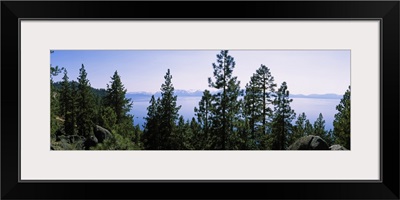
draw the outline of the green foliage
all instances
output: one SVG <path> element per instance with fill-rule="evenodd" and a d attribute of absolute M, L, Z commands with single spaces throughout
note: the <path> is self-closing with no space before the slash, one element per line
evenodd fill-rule
<path fill-rule="evenodd" d="M 112 132 L 114 137 L 107 139 L 91 149 L 111 149 L 115 150 L 130 149 L 142 149 L 141 137 L 142 133 L 139 126 L 133 126 L 133 116 L 126 113 L 131 109 L 132 105 L 129 99 L 121 98 L 121 96 L 125 97 L 126 92 L 118 74 L 115 72 L 108 90 L 100 89 L 93 89 L 90 85 L 84 65 L 81 66 L 78 82 L 68 80 L 67 70 L 63 69 L 64 73 L 63 81 L 58 83 L 51 82 L 52 92 L 51 122 L 52 140 L 52 145 L 53 149 L 76 150 L 84 149 L 84 139 L 72 142 L 65 139 L 55 142 L 55 131 L 61 132 L 61 138 L 69 138 L 63 134 L 74 135 L 76 131 L 87 139 L 90 137 L 94 137 L 93 132 L 93 128 L 95 124 L 99 124 Z M 51 69 L 51 76 L 60 73 L 60 69 Z M 60 106 L 56 107 L 54 103 L 58 103 Z M 56 110 L 60 115 L 56 116 Z M 105 103 L 103 104 L 103 98 Z"/>
<path fill-rule="evenodd" d="M 132 143 L 132 141 L 127 138 L 115 133 L 112 135 L 114 136 L 103 141 L 103 143 L 100 143 L 94 147 L 91 148 L 91 150 L 140 150 L 140 147 Z"/>
<path fill-rule="evenodd" d="M 350 86 L 349 86 L 342 98 L 339 105 L 336 106 L 337 114 L 335 114 L 335 118 L 333 123 L 334 127 L 334 131 L 335 143 L 339 144 L 350 150 L 351 145 L 350 144 L 350 101 L 351 91 Z"/>
<path fill-rule="evenodd" d="M 65 139 L 62 139 L 58 141 L 55 140 L 55 138 L 52 138 L 51 141 L 51 147 L 53 147 L 55 151 L 56 150 L 84 150 L 83 140 L 79 140 L 71 142 Z"/>
<path fill-rule="evenodd" d="M 325 127 L 325 119 L 324 121 L 323 116 L 321 112 L 319 115 L 319 116 L 314 123 L 314 135 L 319 136 L 323 138 L 324 138 L 326 134 Z"/>
<path fill-rule="evenodd" d="M 312 135 L 314 132 L 314 128 L 310 121 L 307 119 L 305 121 L 305 135 Z"/>
<path fill-rule="evenodd" d="M 83 64 L 82 64 L 79 75 L 78 79 L 77 102 L 77 111 L 78 109 L 77 117 L 77 121 L 78 133 L 82 136 L 87 137 L 93 134 L 93 128 L 94 124 L 93 121 L 95 114 L 94 109 L 95 103 L 94 105 L 94 100 L 93 93 L 92 93 L 89 81 L 87 78 L 87 74 Z"/>
<path fill-rule="evenodd" d="M 191 143 L 193 149 L 198 150 L 202 150 L 209 149 L 209 135 L 206 128 L 203 125 L 203 129 L 202 127 L 195 119 L 194 117 L 193 117 L 190 123 L 190 130 L 192 134 Z"/>
<path fill-rule="evenodd" d="M 255 94 L 256 102 L 257 103 L 262 105 L 257 105 L 261 108 L 261 113 L 258 114 L 261 115 L 262 123 L 261 129 L 263 135 L 267 134 L 268 118 L 270 118 L 272 114 L 272 110 L 269 106 L 270 104 L 271 106 L 273 101 L 272 97 L 274 97 L 275 87 L 277 86 L 274 82 L 274 78 L 271 74 L 270 69 L 264 65 L 260 65 L 262 66 L 258 69 L 256 71 L 252 78 L 253 84 L 259 89 L 255 91 L 259 93 Z"/>
<path fill-rule="evenodd" d="M 60 107 L 60 113 L 61 117 L 65 117 L 65 113 L 67 112 L 67 107 L 69 103 L 69 100 L 71 96 L 71 92 L 70 90 L 68 78 L 67 71 L 65 68 L 64 71 L 63 81 L 61 85 L 62 86 L 61 89 L 59 97 Z"/>
<path fill-rule="evenodd" d="M 107 84 L 107 88 L 105 97 L 104 98 L 104 106 L 109 107 L 110 107 L 114 110 L 116 117 L 116 124 L 120 124 L 126 117 L 127 119 L 127 113 L 131 110 L 132 106 L 132 104 L 131 99 L 127 99 L 125 96 L 127 91 L 122 83 L 120 76 L 119 76 L 117 71 L 115 71 L 113 76 L 111 78 L 110 85 Z"/>
<path fill-rule="evenodd" d="M 250 83 L 246 84 L 245 89 L 246 87 L 246 92 L 244 98 L 244 107 L 242 112 L 245 119 L 242 126 L 243 128 L 244 134 L 248 134 L 250 140 L 255 144 L 248 144 L 255 147 L 253 148 L 258 148 L 262 136 L 261 132 L 263 129 L 259 129 L 261 124 L 259 123 L 262 121 L 262 117 L 259 111 L 263 110 L 262 109 L 262 105 L 258 98 L 260 95 L 260 90 L 255 83 L 255 79 L 253 75 L 250 81 Z"/>
<path fill-rule="evenodd" d="M 153 94 L 150 100 L 150 104 L 147 108 L 147 115 L 145 118 L 146 121 L 144 125 L 144 128 L 142 140 L 145 149 L 154 150 L 160 149 L 161 145 L 162 142 L 161 137 L 158 131 L 160 126 L 159 115 L 158 109 L 160 103 L 160 99 L 155 100 L 155 98 Z"/>
<path fill-rule="evenodd" d="M 264 65 L 261 65 L 256 71 L 251 78 L 249 83 L 246 86 L 246 94 L 244 98 L 244 110 L 245 116 L 248 121 L 248 125 L 250 129 L 250 137 L 254 144 L 252 148 L 260 149 L 264 149 L 269 148 L 261 144 L 268 144 L 262 141 L 268 133 L 268 129 L 271 123 L 272 111 L 270 105 L 272 105 L 276 85 L 274 82 L 274 78 L 271 74 L 270 69 Z"/>
<path fill-rule="evenodd" d="M 135 138 L 135 127 L 133 123 L 133 119 L 132 116 L 126 116 L 123 121 L 121 121 L 118 125 L 117 123 L 114 127 L 115 132 L 122 136 L 131 140 L 132 142 Z"/>
<path fill-rule="evenodd" d="M 161 98 L 158 110 L 159 114 L 159 118 L 158 119 L 160 124 L 159 129 L 159 133 L 162 140 L 161 146 L 160 148 L 169 150 L 176 149 L 175 143 L 176 135 L 174 134 L 176 126 L 176 122 L 179 116 L 178 112 L 181 107 L 176 105 L 177 97 L 174 93 L 174 87 L 172 83 L 172 76 L 169 69 L 168 69 L 164 77 L 165 81 L 161 86 Z"/>
<path fill-rule="evenodd" d="M 53 77 L 58 75 L 64 68 L 59 68 L 58 66 L 52 67 L 50 64 L 50 79 L 52 84 L 53 80 Z"/>
<path fill-rule="evenodd" d="M 327 143 L 329 146 L 333 145 L 335 141 L 335 137 L 333 133 L 333 130 L 329 129 L 331 130 L 326 131 L 326 135 L 324 139 Z"/>
<path fill-rule="evenodd" d="M 235 126 L 239 117 L 240 104 L 237 100 L 240 94 L 240 81 L 237 81 L 237 77 L 233 75 L 233 70 L 235 67 L 235 62 L 233 57 L 229 55 L 227 50 L 223 50 L 217 56 L 217 64 L 213 62 L 214 76 L 214 81 L 212 78 L 208 78 L 209 86 L 218 90 L 218 92 L 213 95 L 212 112 L 212 125 L 211 130 L 215 139 L 210 148 L 217 149 L 235 149 L 236 141 L 231 140 L 238 138 L 229 134 L 234 134 L 238 127 Z"/>
<path fill-rule="evenodd" d="M 101 110 L 101 114 L 99 122 L 101 126 L 109 130 L 110 130 L 114 129 L 115 123 L 116 125 L 117 117 L 114 111 L 111 107 L 103 107 Z"/>
<path fill-rule="evenodd" d="M 289 139 L 292 132 L 292 126 L 291 122 L 296 116 L 295 112 L 291 109 L 290 104 L 294 99 L 289 99 L 289 92 L 287 89 L 287 85 L 284 81 L 281 86 L 278 90 L 276 94 L 277 95 L 273 102 L 274 104 L 274 110 L 273 115 L 272 128 L 273 140 L 272 149 L 277 150 L 283 150 L 287 148 L 289 144 Z"/>
<path fill-rule="evenodd" d="M 312 129 L 312 126 L 309 121 L 308 121 L 305 113 L 304 112 L 300 114 L 299 114 L 296 121 L 292 131 L 292 133 L 289 140 L 289 144 L 293 144 L 298 139 L 307 135 L 307 128 L 311 127 Z"/>
<path fill-rule="evenodd" d="M 181 146 L 177 144 L 181 137 L 176 129 L 176 122 L 178 118 L 178 112 L 181 106 L 176 106 L 177 97 L 174 93 L 174 88 L 172 82 L 172 76 L 169 69 L 168 69 L 164 77 L 165 81 L 161 86 L 161 99 L 159 98 L 155 101 L 154 94 L 151 98 L 149 107 L 147 108 L 148 112 L 145 125 L 142 139 L 143 143 L 145 149 L 158 150 L 172 150 L 182 148 Z"/>
<path fill-rule="evenodd" d="M 192 130 L 195 136 L 194 137 L 194 144 L 197 148 L 195 149 L 209 149 L 211 144 L 210 133 L 210 129 L 212 126 L 212 96 L 210 92 L 211 91 L 205 90 L 201 99 L 199 103 L 199 108 L 195 107 L 194 110 L 195 114 L 197 118 L 197 123 L 192 121 Z"/>
<path fill-rule="evenodd" d="M 64 69 L 64 74 L 63 81 L 61 84 L 60 99 L 59 97 L 60 107 L 60 116 L 64 118 L 64 127 L 66 134 L 70 135 L 74 135 L 76 130 L 75 131 L 76 121 L 76 94 L 75 87 L 71 84 L 70 84 L 66 69 Z"/>
<path fill-rule="evenodd" d="M 318 118 L 317 119 L 314 123 L 314 127 L 313 125 L 314 131 L 313 135 L 319 136 L 329 144 L 327 145 L 331 145 L 333 144 L 332 133 L 326 130 L 325 129 L 325 120 L 323 120 L 323 117 L 321 113 L 320 113 Z"/>
<path fill-rule="evenodd" d="M 50 127 L 51 137 L 55 138 L 55 133 L 60 127 L 59 123 L 58 123 L 56 118 L 58 114 L 59 110 L 59 104 L 57 88 L 54 87 L 53 77 L 58 75 L 61 71 L 62 69 L 57 66 L 56 67 L 52 67 L 50 64 Z M 50 53 L 54 53 L 54 51 L 50 51 Z"/>
<path fill-rule="evenodd" d="M 191 142 L 193 135 L 192 129 L 191 129 L 189 121 L 188 121 L 185 123 L 183 116 L 180 116 L 178 122 L 178 124 L 176 128 L 176 134 L 174 142 L 175 142 L 174 147 L 174 149 L 181 150 L 189 150 L 194 149 Z"/>

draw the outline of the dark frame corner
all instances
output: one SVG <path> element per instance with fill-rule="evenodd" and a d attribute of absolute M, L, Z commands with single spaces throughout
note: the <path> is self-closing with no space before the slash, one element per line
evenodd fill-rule
<path fill-rule="evenodd" d="M 251 199 L 256 198 L 267 199 L 399 199 L 399 68 L 399 19 L 400 1 L 354 1 L 350 2 L 342 1 L 264 1 L 242 2 L 236 1 L 228 2 L 224 1 L 214 2 L 208 1 L 198 2 L 181 1 L 169 2 L 119 1 L 115 2 L 101 1 L 88 1 L 84 2 L 74 1 L 1 1 L 1 8 L 1 108 L 1 199 L 109 199 L 130 198 L 145 199 L 189 198 L 220 198 Z M 27 182 L 23 183 L 19 182 L 18 164 L 19 160 L 18 130 L 20 129 L 18 121 L 19 111 L 19 79 L 14 77 L 19 77 L 19 24 L 21 18 L 28 19 L 70 19 L 123 18 L 138 19 L 144 18 L 205 19 L 233 18 L 238 19 L 275 19 L 296 18 L 311 19 L 315 18 L 324 19 L 381 19 L 381 62 L 382 68 L 381 101 L 382 147 L 382 155 L 381 162 L 383 178 L 381 182 L 328 182 L 321 183 L 309 182 L 252 182 L 248 183 L 242 182 L 229 183 L 225 182 L 193 182 L 189 183 L 153 182 L 132 183 L 126 182 L 115 183 L 75 182 L 43 183 Z M 147 194 L 148 189 L 155 191 Z M 219 12 L 222 8 L 227 12 Z"/>

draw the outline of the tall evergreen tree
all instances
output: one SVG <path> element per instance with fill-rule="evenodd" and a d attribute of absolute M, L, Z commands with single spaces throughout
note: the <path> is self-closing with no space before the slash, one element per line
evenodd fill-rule
<path fill-rule="evenodd" d="M 196 150 L 201 150 L 208 149 L 208 137 L 205 137 L 205 135 L 200 125 L 196 120 L 194 116 L 190 122 L 190 127 L 192 135 L 191 134 L 192 138 L 190 140 L 191 147 Z"/>
<path fill-rule="evenodd" d="M 296 121 L 295 122 L 295 126 L 294 124 L 293 131 L 291 137 L 289 141 L 289 144 L 291 144 L 295 142 L 298 139 L 302 137 L 306 136 L 307 126 L 306 122 L 308 121 L 305 113 L 304 112 L 300 114 L 299 114 Z"/>
<path fill-rule="evenodd" d="M 177 137 L 175 131 L 176 126 L 176 122 L 179 116 L 178 113 L 181 106 L 177 106 L 177 97 L 174 93 L 174 87 L 172 83 L 172 76 L 169 69 L 164 77 L 165 81 L 161 86 L 161 97 L 160 104 L 158 110 L 160 117 L 159 119 L 160 123 L 159 131 L 161 136 L 163 140 L 162 149 L 175 149 L 175 141 L 174 141 Z"/>
<path fill-rule="evenodd" d="M 87 74 L 83 64 L 82 64 L 79 75 L 78 79 L 77 100 L 77 111 L 78 109 L 77 118 L 77 125 L 79 134 L 88 137 L 93 133 L 93 128 L 94 106 L 93 95 L 89 81 L 87 78 Z"/>
<path fill-rule="evenodd" d="M 199 108 L 195 107 L 194 110 L 197 120 L 198 125 L 202 128 L 195 135 L 195 142 L 199 148 L 201 148 L 208 149 L 210 145 L 210 128 L 212 125 L 212 96 L 210 92 L 211 91 L 205 90 L 201 99 L 199 103 Z"/>
<path fill-rule="evenodd" d="M 213 67 L 214 71 L 213 73 L 215 80 L 210 77 L 208 80 L 210 87 L 217 89 L 217 93 L 213 95 L 213 121 L 212 132 L 216 135 L 216 139 L 217 139 L 213 145 L 213 149 L 220 149 L 224 150 L 230 148 L 230 143 L 236 143 L 228 140 L 232 138 L 231 135 L 238 128 L 235 125 L 235 121 L 238 117 L 239 113 L 240 104 L 237 100 L 239 96 L 240 92 L 240 81 L 237 81 L 237 77 L 233 75 L 233 70 L 235 67 L 235 62 L 233 57 L 229 55 L 227 50 L 222 50 L 217 56 L 217 64 L 213 62 Z"/>
<path fill-rule="evenodd" d="M 267 139 L 266 135 L 270 127 L 272 111 L 271 105 L 272 105 L 276 85 L 274 82 L 274 78 L 271 74 L 270 69 L 264 65 L 261 65 L 256 71 L 251 78 L 249 83 L 246 85 L 245 106 L 245 112 L 248 119 L 248 125 L 251 131 L 250 132 L 252 140 L 257 144 L 257 148 L 264 149 L 269 148 L 265 146 L 268 142 L 262 141 Z"/>
<path fill-rule="evenodd" d="M 261 102 L 260 104 L 260 88 L 256 85 L 254 76 L 253 76 L 248 84 L 245 85 L 246 90 L 244 98 L 244 105 L 243 112 L 244 114 L 243 118 L 245 119 L 243 125 L 244 126 L 242 131 L 248 132 L 249 136 L 245 138 L 251 140 L 250 144 L 254 142 L 253 148 L 259 148 L 256 146 L 259 146 L 261 137 L 260 129 L 260 122 L 262 121 L 262 117 L 259 112 L 263 109 Z M 246 143 L 249 141 L 245 141 Z"/>
<path fill-rule="evenodd" d="M 145 117 L 145 121 L 143 134 L 142 141 L 144 145 L 144 148 L 150 150 L 156 150 L 160 149 L 162 141 L 160 135 L 159 131 L 160 123 L 159 119 L 160 119 L 158 110 L 160 102 L 160 99 L 155 99 L 154 95 L 153 94 L 150 100 L 150 104 L 147 108 L 147 116 Z"/>
<path fill-rule="evenodd" d="M 314 128 L 310 121 L 308 120 L 310 119 L 306 119 L 305 122 L 305 135 L 310 135 L 314 134 Z"/>
<path fill-rule="evenodd" d="M 67 133 L 68 130 L 71 134 L 75 134 L 76 133 L 77 115 L 77 93 L 76 82 L 72 81 L 70 84 L 71 90 L 70 89 L 71 95 L 69 101 L 68 110 L 69 110 L 66 114 L 66 119 L 67 124 L 65 124 L 65 129 Z"/>
<path fill-rule="evenodd" d="M 191 141 L 193 136 L 193 134 L 190 123 L 191 122 L 187 121 L 185 123 L 184 117 L 181 115 L 178 120 L 178 124 L 176 128 L 176 133 L 174 149 L 185 150 L 189 150 L 193 149 L 193 145 Z"/>
<path fill-rule="evenodd" d="M 292 126 L 291 121 L 296 117 L 294 110 L 291 109 L 290 104 L 293 100 L 289 98 L 289 92 L 287 89 L 287 85 L 284 81 L 281 86 L 278 90 L 276 94 L 277 95 L 274 101 L 274 109 L 272 125 L 273 143 L 272 149 L 277 150 L 285 150 L 288 145 L 288 139 L 290 136 L 292 130 Z"/>
<path fill-rule="evenodd" d="M 236 142 L 234 146 L 229 149 L 232 149 L 241 150 L 258 149 L 260 144 L 256 141 L 256 135 L 252 126 L 250 126 L 250 122 L 249 117 L 247 113 L 246 103 L 244 99 L 242 99 L 238 100 L 239 104 L 239 118 L 235 118 L 235 124 L 233 124 L 237 127 L 237 131 L 234 131 L 233 134 L 236 138 L 234 138 L 233 142 Z"/>
<path fill-rule="evenodd" d="M 319 116 L 314 123 L 314 135 L 319 136 L 324 139 L 325 139 L 326 134 L 325 125 L 325 119 L 324 121 L 323 116 L 321 112 L 319 115 Z"/>
<path fill-rule="evenodd" d="M 351 106 L 350 101 L 351 91 L 350 86 L 349 86 L 342 98 L 340 102 L 336 107 L 337 112 L 339 113 L 335 114 L 335 118 L 333 123 L 334 127 L 334 135 L 336 139 L 335 143 L 337 143 L 341 145 L 350 150 L 351 145 L 350 144 L 350 104 Z"/>
<path fill-rule="evenodd" d="M 60 109 L 60 116 L 64 118 L 67 111 L 68 103 L 69 105 L 69 100 L 71 97 L 70 85 L 69 80 L 69 79 L 66 68 L 65 70 L 64 68 L 64 75 L 62 79 L 63 80 L 61 84 L 61 90 L 59 95 L 59 99 L 60 105 L 59 103 Z"/>
<path fill-rule="evenodd" d="M 253 79 L 254 83 L 259 89 L 258 93 L 257 94 L 258 100 L 257 102 L 261 104 L 261 110 L 262 128 L 261 126 L 262 133 L 264 136 L 267 132 L 268 120 L 268 118 L 270 118 L 272 114 L 272 109 L 268 106 L 272 104 L 276 85 L 274 82 L 274 78 L 271 73 L 269 68 L 264 65 L 261 65 L 259 69 L 257 69 L 255 74 L 253 75 Z"/>
<path fill-rule="evenodd" d="M 57 66 L 54 67 L 50 64 L 50 110 L 50 122 L 51 136 L 53 137 L 55 132 L 56 132 L 59 127 L 56 117 L 59 113 L 59 105 L 58 92 L 54 85 L 53 77 L 57 76 L 57 75 L 62 72 L 60 71 L 64 68 L 60 68 Z M 54 53 L 54 51 L 50 51 L 50 53 Z"/>
<path fill-rule="evenodd" d="M 74 85 L 69 82 L 68 73 L 66 69 L 64 69 L 64 71 L 63 82 L 61 83 L 60 100 L 59 99 L 60 105 L 60 113 L 61 115 L 64 119 L 64 127 L 65 133 L 71 135 L 75 134 L 76 117 L 75 114 L 76 113 L 75 106 L 75 102 L 74 91 L 72 87 Z"/>
<path fill-rule="evenodd" d="M 126 93 L 127 91 L 122 83 L 121 78 L 117 71 L 115 71 L 113 76 L 111 77 L 110 86 L 108 83 L 107 86 L 106 95 L 104 99 L 104 103 L 106 107 L 111 107 L 114 111 L 116 115 L 116 124 L 119 124 L 124 121 L 125 118 L 127 118 L 127 113 L 131 110 L 132 106 L 132 104 L 131 99 L 126 98 Z"/>

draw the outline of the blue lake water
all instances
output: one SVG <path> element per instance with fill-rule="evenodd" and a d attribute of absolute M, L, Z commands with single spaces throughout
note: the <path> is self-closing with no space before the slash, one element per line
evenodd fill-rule
<path fill-rule="evenodd" d="M 296 114 L 296 117 L 304 111 L 308 120 L 313 124 L 318 117 L 321 112 L 325 121 L 325 130 L 333 129 L 333 124 L 334 116 L 337 112 L 336 107 L 340 102 L 340 99 L 329 99 L 307 98 L 292 98 L 294 102 L 291 102 L 291 108 L 295 110 Z M 145 121 L 144 117 L 148 116 L 147 115 L 147 108 L 150 104 L 149 103 L 150 97 L 142 97 L 138 98 L 132 98 L 133 102 L 133 106 L 130 114 L 134 114 L 134 125 L 138 124 L 143 130 L 143 125 Z M 179 114 L 184 116 L 186 120 L 196 116 L 194 114 L 194 107 L 197 107 L 199 102 L 201 98 L 200 96 L 180 97 L 178 96 L 177 100 L 177 104 L 182 106 L 180 110 L 179 109 Z"/>

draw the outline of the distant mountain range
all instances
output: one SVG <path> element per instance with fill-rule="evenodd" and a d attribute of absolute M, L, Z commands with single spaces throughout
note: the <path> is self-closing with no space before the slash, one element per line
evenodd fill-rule
<path fill-rule="evenodd" d="M 300 94 L 290 94 L 290 98 L 307 98 L 326 99 L 340 99 L 343 97 L 340 95 L 329 93 L 327 94 L 312 94 L 308 95 Z M 203 95 L 203 91 L 197 90 L 192 91 L 184 90 L 175 90 L 173 93 L 179 97 L 200 97 Z M 135 98 L 133 99 L 140 98 L 147 98 L 152 96 L 153 94 L 156 98 L 161 96 L 161 92 L 152 93 L 148 92 L 129 92 L 125 95 L 129 98 Z M 212 92 L 210 93 L 214 93 L 216 92 Z"/>
<path fill-rule="evenodd" d="M 147 92 L 129 92 L 125 95 L 129 98 L 138 97 L 136 98 L 145 97 L 151 97 L 153 94 L 155 97 L 159 97 L 161 96 L 161 92 L 160 91 L 155 93 Z M 194 91 L 180 90 L 174 90 L 174 94 L 178 96 L 184 96 L 188 97 L 191 96 L 195 97 L 197 96 L 201 96 L 203 95 L 203 91 L 198 90 Z"/>
<path fill-rule="evenodd" d="M 326 99 L 340 99 L 343 97 L 340 95 L 335 94 L 329 93 L 331 94 L 312 94 L 308 95 L 298 94 L 289 94 L 290 98 L 309 98 Z"/>

